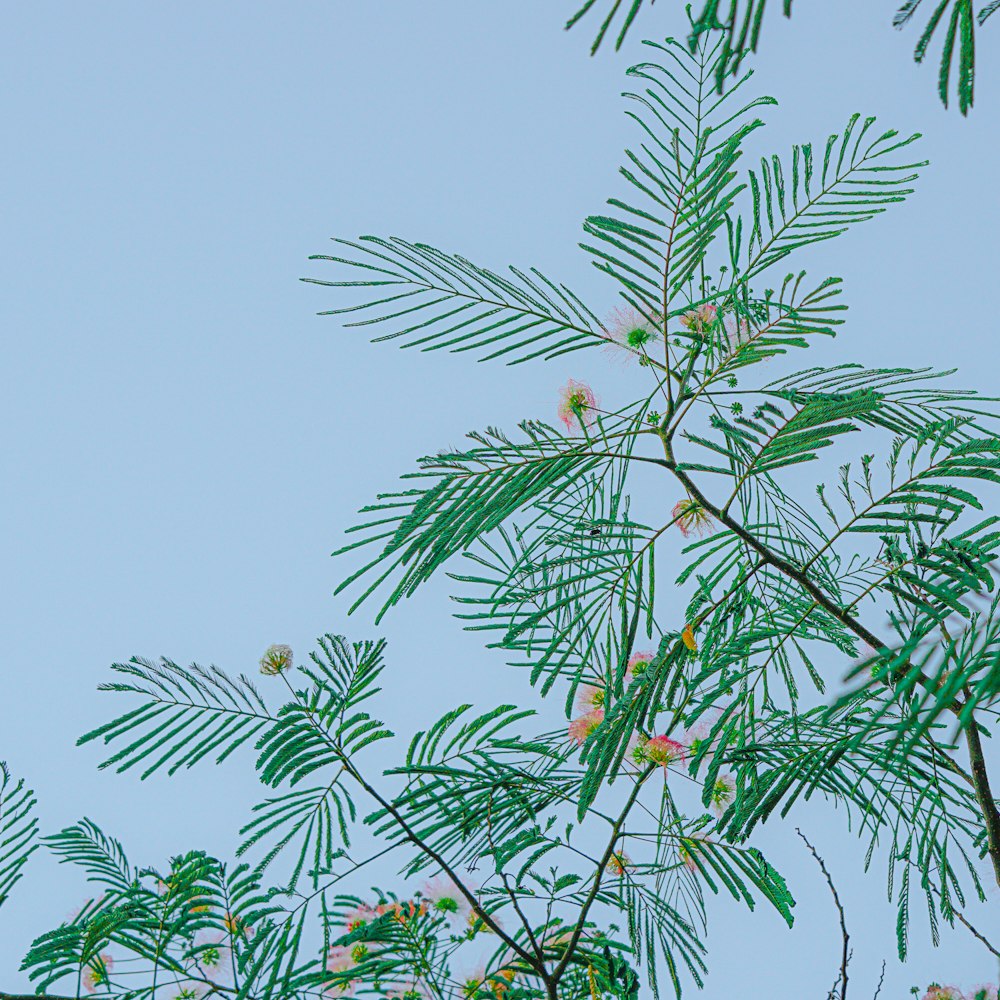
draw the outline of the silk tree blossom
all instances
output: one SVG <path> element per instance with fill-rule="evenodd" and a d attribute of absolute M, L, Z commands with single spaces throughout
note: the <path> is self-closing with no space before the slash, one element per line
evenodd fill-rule
<path fill-rule="evenodd" d="M 719 774 L 715 781 L 710 794 L 710 807 L 717 817 L 721 817 L 735 797 L 735 780 L 729 773 Z"/>
<path fill-rule="evenodd" d="M 972 988 L 966 996 L 966 1000 L 998 1000 L 998 989 L 996 985 L 982 984 Z"/>
<path fill-rule="evenodd" d="M 709 739 L 711 732 L 722 715 L 722 710 L 714 707 L 704 713 L 693 726 L 688 729 L 684 738 L 694 756 L 699 754 Z M 711 742 L 707 747 L 708 752 L 712 751 L 717 743 L 717 739 Z"/>
<path fill-rule="evenodd" d="M 114 966 L 114 958 L 110 953 L 102 952 L 90 961 L 84 969 L 82 975 L 82 982 L 85 990 L 89 993 L 95 993 L 100 988 L 108 985 L 110 973 Z"/>
<path fill-rule="evenodd" d="M 232 974 L 232 960 L 228 934 L 222 931 L 199 931 L 194 938 L 194 951 L 195 963 L 203 976 L 215 982 L 228 981 Z"/>
<path fill-rule="evenodd" d="M 377 916 L 389 915 L 397 922 L 404 925 L 413 919 L 426 914 L 427 910 L 426 904 L 419 900 L 404 900 L 380 904 L 374 909 Z"/>
<path fill-rule="evenodd" d="M 713 520 L 710 514 L 696 501 L 689 498 L 684 498 L 676 503 L 672 510 L 672 517 L 685 538 L 689 538 L 693 535 L 700 537 L 710 532 L 713 524 Z"/>
<path fill-rule="evenodd" d="M 163 992 L 163 1000 L 200 1000 L 209 994 L 209 988 L 205 985 L 193 980 L 186 980 L 166 986 Z"/>
<path fill-rule="evenodd" d="M 291 669 L 293 662 L 293 653 L 291 648 L 284 644 L 271 644 L 260 659 L 260 672 L 266 676 L 277 676 L 286 672 Z"/>
<path fill-rule="evenodd" d="M 752 337 L 749 321 L 745 318 L 738 318 L 733 315 L 726 315 L 723 324 L 730 353 L 735 353 L 741 346 L 749 341 Z"/>
<path fill-rule="evenodd" d="M 648 353 L 647 346 L 653 342 L 659 340 L 661 335 L 657 325 L 661 322 L 657 316 L 651 319 L 631 306 L 617 308 L 613 311 L 608 324 L 607 338 L 610 347 L 623 348 L 630 353 L 642 356 Z"/>
<path fill-rule="evenodd" d="M 966 1000 L 961 990 L 954 986 L 948 985 L 944 985 L 932 984 L 928 989 L 922 1000 Z"/>
<path fill-rule="evenodd" d="M 603 721 L 605 713 L 603 708 L 596 708 L 570 721 L 568 729 L 569 738 L 580 747 Z"/>
<path fill-rule="evenodd" d="M 655 654 L 651 651 L 635 652 L 628 661 L 627 670 L 632 677 L 640 677 L 647 670 L 653 659 Z"/>
<path fill-rule="evenodd" d="M 570 432 L 574 431 L 578 425 L 585 427 L 590 426 L 597 417 L 597 399 L 592 389 L 586 384 L 570 378 L 567 383 L 560 391 L 560 398 L 558 410 L 559 418 Z"/>
<path fill-rule="evenodd" d="M 637 763 L 651 763 L 666 767 L 673 763 L 685 760 L 687 749 L 682 743 L 663 734 L 649 738 L 639 737 L 637 745 L 633 751 L 633 756 Z"/>
<path fill-rule="evenodd" d="M 680 323 L 686 329 L 694 333 L 704 333 L 710 330 L 717 320 L 717 308 L 714 304 L 704 303 L 681 316 Z"/>
<path fill-rule="evenodd" d="M 345 913 L 345 925 L 348 932 L 352 931 L 376 918 L 378 915 L 374 907 L 366 903 L 362 903 Z"/>
<path fill-rule="evenodd" d="M 466 923 L 473 910 L 470 903 L 452 880 L 444 876 L 438 876 L 425 882 L 421 891 L 422 896 L 431 912 L 437 913 Z"/>
<path fill-rule="evenodd" d="M 332 973 L 345 973 L 355 968 L 356 963 L 350 947 L 342 945 L 332 945 L 326 953 L 325 967 L 326 971 Z M 326 986 L 322 995 L 332 998 L 354 995 L 356 985 L 353 980 L 347 980 Z"/>
<path fill-rule="evenodd" d="M 578 687 L 575 700 L 578 708 L 583 712 L 589 712 L 595 709 L 599 708 L 603 709 L 606 701 L 606 692 L 604 687 L 587 684 L 583 684 Z"/>

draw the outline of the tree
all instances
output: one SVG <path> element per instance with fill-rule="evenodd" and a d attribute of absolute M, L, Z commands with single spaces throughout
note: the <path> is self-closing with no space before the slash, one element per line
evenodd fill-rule
<path fill-rule="evenodd" d="M 633 194 L 586 221 L 584 251 L 621 292 L 622 308 L 605 322 L 572 291 L 531 268 L 498 273 L 416 242 L 367 236 L 322 259 L 345 274 L 308 280 L 360 297 L 328 311 L 408 345 L 473 353 L 515 364 L 601 347 L 635 363 L 637 399 L 603 410 L 589 386 L 569 380 L 559 399 L 564 429 L 528 420 L 514 436 L 493 428 L 473 435 L 470 447 L 425 458 L 402 490 L 377 498 L 341 556 L 373 552 L 340 588 L 361 587 L 355 607 L 381 593 L 383 614 L 446 566 L 461 587 L 462 619 L 512 658 L 541 697 L 555 694 L 568 722 L 553 729 L 524 705 L 458 706 L 414 736 L 401 763 L 372 779 L 365 754 L 393 736 L 371 713 L 385 645 L 327 634 L 303 665 L 282 645 L 265 652 L 260 672 L 284 694 L 279 705 L 250 680 L 209 667 L 132 659 L 103 688 L 130 700 L 122 713 L 81 738 L 113 747 L 104 767 L 172 773 L 253 749 L 267 797 L 255 808 L 234 864 L 191 850 L 161 869 L 133 867 L 116 841 L 87 819 L 43 841 L 63 860 L 83 866 L 101 891 L 76 916 L 37 938 L 24 964 L 39 989 L 124 997 L 225 995 L 238 999 L 349 994 L 494 1000 L 630 998 L 704 980 L 706 896 L 726 893 L 753 909 L 761 900 L 791 922 L 794 902 L 782 876 L 753 844 L 756 827 L 814 795 L 838 802 L 871 846 L 887 843 L 902 957 L 907 949 L 912 885 L 925 897 L 932 935 L 957 920 L 997 953 L 961 912 L 967 898 L 984 894 L 977 862 L 987 859 L 1000 882 L 1000 827 L 980 737 L 997 713 L 996 602 L 986 605 L 1000 533 L 978 494 L 1000 478 L 992 402 L 946 386 L 938 373 L 848 365 L 778 374 L 780 360 L 843 324 L 840 279 L 810 280 L 784 261 L 904 201 L 920 167 L 909 138 L 855 115 L 816 152 L 808 143 L 743 170 L 741 149 L 774 99 L 743 97 L 746 76 L 714 91 L 725 39 L 700 34 L 695 45 L 650 42 L 651 60 L 631 68 L 630 108 L 642 140 L 621 171 Z M 804 498 L 791 472 L 845 446 L 854 432 L 881 450 L 840 464 L 835 486 Z M 633 518 L 628 489 L 639 468 L 663 477 L 674 505 L 650 525 Z M 383 857 L 399 858 L 400 882 L 360 894 L 362 870 Z M 682 537 L 684 564 L 665 603 L 661 551 L 672 535 Z M 16 866 L 35 842 L 18 786 L 13 824 Z M 492 946 L 483 968 L 460 976 L 460 956 L 485 940 Z M 827 685 L 848 667 L 850 684 L 827 695 Z M 846 943 L 838 984 L 846 995 Z"/>
<path fill-rule="evenodd" d="M 915 47 L 914 61 L 922 63 L 939 27 L 944 30 L 938 78 L 938 90 L 941 101 L 947 108 L 952 86 L 952 72 L 955 67 L 957 46 L 957 68 L 954 86 L 961 114 L 966 115 L 973 104 L 975 68 L 975 31 L 977 25 L 981 27 L 1000 7 L 998 0 L 984 0 L 975 8 L 972 0 L 934 0 L 926 6 L 930 13 Z M 719 30 L 725 33 L 724 54 L 717 68 L 717 82 L 720 88 L 725 75 L 738 75 L 744 59 L 758 48 L 767 0 L 706 0 L 699 15 L 692 23 L 691 42 L 702 32 Z M 615 46 L 620 47 L 644 6 L 646 0 L 586 0 L 567 22 L 567 29 L 572 27 L 592 11 L 603 17 L 591 50 L 594 54 L 605 39 L 616 31 Z M 924 0 L 904 0 L 895 12 L 891 24 L 898 29 L 907 27 Z M 781 10 L 785 17 L 791 17 L 793 0 L 781 0 Z"/>

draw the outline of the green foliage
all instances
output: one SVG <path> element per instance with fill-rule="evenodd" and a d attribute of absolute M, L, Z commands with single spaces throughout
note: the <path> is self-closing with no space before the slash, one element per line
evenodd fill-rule
<path fill-rule="evenodd" d="M 844 806 L 870 845 L 888 844 L 890 889 L 900 908 L 900 952 L 908 946 L 910 866 L 941 891 L 927 897 L 931 931 L 954 918 L 953 900 L 981 891 L 976 856 L 1000 860 L 1000 844 L 989 831 L 995 809 L 940 728 L 947 711 L 969 744 L 997 696 L 993 619 L 974 610 L 992 586 L 999 537 L 982 491 L 997 482 L 994 402 L 942 382 L 951 373 L 845 365 L 755 375 L 844 324 L 839 278 L 810 282 L 802 270 L 774 279 L 775 266 L 878 216 L 910 195 L 920 167 L 908 138 L 856 114 L 816 152 L 807 143 L 744 170 L 740 154 L 771 99 L 737 100 L 747 78 L 729 80 L 736 45 L 755 45 L 763 4 L 733 41 L 697 27 L 691 43 L 647 44 L 653 59 L 628 71 L 638 88 L 625 94 L 641 139 L 620 173 L 630 194 L 585 221 L 583 248 L 620 293 L 625 320 L 592 327 L 606 347 L 640 363 L 638 398 L 601 415 L 577 413 L 572 437 L 531 422 L 515 440 L 494 429 L 473 437 L 475 447 L 424 460 L 420 474 L 431 485 L 383 496 L 342 556 L 371 543 L 380 549 L 343 584 L 369 579 L 360 601 L 391 580 L 383 612 L 443 568 L 461 585 L 459 617 L 522 667 L 543 696 L 558 688 L 572 717 L 574 699 L 585 698 L 572 725 L 580 756 L 538 757 L 538 795 L 560 794 L 567 766 L 578 766 L 575 819 L 583 824 L 616 781 L 647 782 L 663 763 L 645 748 L 699 744 L 688 769 L 703 791 L 702 805 L 719 807 L 718 848 L 687 852 L 704 887 L 732 886 L 727 849 L 748 850 L 758 824 L 819 793 Z M 465 812 L 458 784 L 421 772 L 413 794 L 435 817 L 423 830 L 442 851 L 483 850 L 474 814 L 492 777 L 487 764 L 466 760 L 472 810 Z M 673 979 L 702 976 L 695 901 L 679 923 L 662 913 L 629 923 L 633 952 L 644 956 L 653 925 L 674 929 L 655 947 Z M 546 856 L 559 849 L 553 833 L 515 799 L 506 798 L 500 821 L 509 824 L 496 857 Z M 667 517 L 661 498 L 649 524 L 634 518 L 629 491 L 636 464 L 671 481 L 680 500 Z M 878 655 L 855 670 L 860 683 L 826 704 L 831 654 L 846 665 L 869 649 Z M 656 597 L 666 549 L 687 604 Z M 784 889 L 753 865 L 755 888 L 781 909 Z M 685 814 L 667 791 L 660 822 Z M 809 468 L 822 478 L 811 495 L 797 496 Z M 675 836 L 685 843 L 691 830 L 680 820 Z M 684 533 L 680 562 L 670 538 Z M 642 909 L 642 891 L 635 889 L 628 906 Z M 450 569 L 456 555 L 471 569 Z"/>
<path fill-rule="evenodd" d="M 975 68 L 975 28 L 983 25 L 1000 7 L 998 0 L 985 0 L 976 7 L 973 0 L 929 0 L 925 8 L 930 14 L 916 42 L 914 60 L 921 64 L 939 28 L 943 32 L 937 88 L 942 102 L 947 108 L 952 90 L 956 93 L 961 114 L 966 115 L 973 104 Z M 691 45 L 696 44 L 698 37 L 706 33 L 719 33 L 722 39 L 722 57 L 716 69 L 716 83 L 721 90 L 725 76 L 738 74 L 746 57 L 758 50 L 767 0 L 705 0 L 699 14 L 691 20 Z M 565 25 L 570 29 L 593 10 L 604 15 L 590 52 L 594 55 L 606 38 L 614 37 L 616 50 L 620 48 L 645 4 L 643 0 L 586 0 Z M 904 0 L 892 18 L 892 26 L 902 30 L 913 18 L 925 0 Z M 780 11 L 787 19 L 792 15 L 792 0 L 781 0 Z M 771 9 L 780 8 L 776 0 Z M 656 0 L 649 0 L 650 9 Z"/>
<path fill-rule="evenodd" d="M 565 285 L 556 285 L 533 267 L 528 274 L 510 266 L 510 278 L 476 266 L 462 257 L 445 254 L 425 244 L 413 244 L 398 238 L 387 240 L 367 235 L 358 242 L 335 240 L 355 253 L 352 257 L 314 255 L 309 259 L 331 261 L 361 272 L 356 278 L 334 281 L 311 278 L 302 280 L 323 286 L 367 289 L 369 297 L 351 306 L 324 311 L 321 315 L 345 315 L 359 313 L 363 318 L 344 323 L 348 327 L 390 324 L 393 330 L 374 339 L 380 341 L 401 338 L 403 347 L 419 347 L 422 352 L 445 349 L 455 352 L 486 351 L 481 360 L 505 357 L 510 365 L 540 357 L 551 359 L 600 341 L 601 325 Z"/>
<path fill-rule="evenodd" d="M 0 761 L 0 907 L 6 902 L 13 887 L 22 878 L 22 870 L 31 854 L 37 849 L 37 838 L 38 822 L 34 812 L 36 801 L 32 792 L 25 785 L 23 779 L 14 779 L 5 762 Z"/>

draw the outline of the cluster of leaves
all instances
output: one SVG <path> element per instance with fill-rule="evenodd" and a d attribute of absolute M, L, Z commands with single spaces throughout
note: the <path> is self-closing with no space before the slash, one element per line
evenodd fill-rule
<path fill-rule="evenodd" d="M 703 891 L 726 891 L 751 906 L 762 896 L 790 919 L 791 900 L 778 873 L 755 851 L 706 839 L 704 815 L 688 820 L 676 809 L 667 782 L 654 796 L 670 819 L 652 836 L 649 861 L 626 861 L 623 846 L 650 839 L 596 805 L 579 811 L 580 821 L 563 823 L 583 778 L 576 745 L 563 733 L 524 735 L 534 713 L 503 704 L 481 715 L 462 705 L 413 738 L 402 763 L 385 773 L 404 780 L 396 794 L 383 793 L 363 775 L 358 755 L 392 734 L 360 706 L 377 694 L 384 644 L 326 635 L 306 663 L 293 672 L 288 659 L 272 680 L 286 689 L 287 701 L 272 710 L 250 680 L 207 668 L 136 659 L 114 667 L 118 678 L 103 689 L 141 700 L 80 740 L 102 742 L 114 750 L 104 763 L 120 772 L 140 767 L 144 776 L 225 761 L 253 737 L 259 779 L 271 792 L 243 827 L 238 863 L 230 867 L 199 850 L 173 858 L 167 870 L 131 867 L 120 844 L 87 819 L 43 841 L 60 860 L 80 866 L 101 892 L 61 925 L 36 939 L 23 965 L 40 990 L 65 989 L 118 998 L 232 996 L 235 1000 L 344 995 L 360 990 L 380 996 L 543 998 L 548 996 L 633 998 L 639 983 L 633 961 L 648 959 L 648 977 L 656 989 L 656 959 L 662 950 L 678 987 L 681 967 L 700 977 L 705 968 L 694 918 L 703 919 Z M 404 879 L 431 868 L 438 877 L 404 896 L 376 889 L 368 899 L 342 889 L 364 866 L 399 850 Z M 652 767 L 634 766 L 630 803 L 655 790 Z M 481 967 L 460 971 L 460 959 L 485 941 L 490 954 Z M 353 854 L 359 824 L 377 846 L 363 858 Z M 487 867 L 491 874 L 474 888 L 456 872 Z M 263 878 L 280 869 L 281 883 L 264 889 Z M 370 811 L 359 814 L 358 793 L 369 799 Z M 615 916 L 629 923 L 624 945 Z M 595 835 L 602 854 L 591 857 Z"/>
<path fill-rule="evenodd" d="M 306 279 L 363 296 L 335 311 L 423 350 L 469 351 L 514 363 L 601 346 L 634 360 L 647 379 L 633 402 L 601 411 L 589 390 L 567 386 L 561 413 L 570 433 L 531 420 L 516 437 L 495 429 L 474 436 L 471 448 L 426 457 L 401 490 L 381 496 L 342 553 L 373 551 L 342 586 L 363 585 L 357 604 L 383 593 L 383 613 L 443 568 L 465 587 L 457 596 L 468 628 L 484 631 L 547 694 L 563 681 L 568 714 L 581 685 L 599 688 L 602 705 L 577 721 L 584 741 L 579 809 L 630 769 L 634 739 L 712 726 L 711 749 L 695 753 L 690 766 L 708 795 L 725 768 L 736 775 L 736 795 L 712 835 L 743 845 L 758 822 L 818 793 L 860 812 L 859 830 L 891 848 L 889 886 L 899 905 L 899 949 L 905 955 L 910 911 L 910 870 L 918 871 L 934 937 L 969 895 L 982 898 L 980 860 L 988 857 L 1000 879 L 1000 822 L 982 756 L 981 735 L 997 710 L 996 613 L 977 610 L 994 586 L 998 519 L 981 514 L 1000 470 L 994 402 L 945 384 L 947 373 L 843 364 L 751 379 L 761 366 L 834 334 L 843 322 L 840 279 L 776 271 L 789 256 L 871 220 L 907 197 L 923 163 L 910 152 L 915 141 L 857 115 L 816 149 L 809 142 L 744 169 L 740 157 L 770 98 L 739 101 L 747 76 L 731 80 L 732 40 L 699 30 L 691 43 L 647 43 L 652 59 L 628 70 L 637 87 L 626 94 L 641 137 L 620 171 L 630 194 L 585 221 L 583 249 L 618 288 L 622 307 L 607 321 L 567 287 L 535 270 L 512 268 L 509 278 L 423 244 L 365 237 L 332 261 L 349 272 L 341 279 Z M 632 517 L 627 479 L 637 465 L 660 470 L 681 497 L 670 516 L 646 524 Z M 659 552 L 680 532 L 687 536 L 676 584 L 690 593 L 682 614 L 674 597 L 664 619 L 655 594 Z M 804 467 L 826 468 L 854 433 L 870 448 L 801 497 Z M 831 678 L 825 648 L 853 669 L 857 683 L 830 705 L 822 696 Z M 628 666 L 642 644 L 658 649 L 641 679 Z M 953 719 L 959 736 L 944 738 L 943 718 Z"/>
<path fill-rule="evenodd" d="M 1000 7 L 1000 0 L 984 0 L 976 7 L 973 0 L 929 0 L 927 8 L 931 11 L 915 46 L 914 60 L 921 64 L 939 27 L 944 31 L 938 77 L 938 91 L 943 104 L 947 107 L 951 91 L 954 70 L 954 87 L 961 113 L 966 115 L 973 104 L 975 69 L 975 32 L 977 25 L 981 27 Z M 724 34 L 724 51 L 716 70 L 716 82 L 720 88 L 726 75 L 737 75 L 748 53 L 757 53 L 767 0 L 705 0 L 700 13 L 692 21 L 691 44 L 696 44 L 700 33 L 720 31 Z M 603 17 L 592 45 L 592 53 L 596 53 L 605 38 L 616 31 L 615 46 L 619 49 L 645 4 L 644 0 L 586 0 L 566 23 L 569 29 L 593 10 Z M 913 19 L 924 0 L 905 0 L 895 12 L 891 23 L 900 30 Z M 781 10 L 785 17 L 791 17 L 793 0 L 781 0 Z M 656 0 L 649 0 L 650 8 Z"/>

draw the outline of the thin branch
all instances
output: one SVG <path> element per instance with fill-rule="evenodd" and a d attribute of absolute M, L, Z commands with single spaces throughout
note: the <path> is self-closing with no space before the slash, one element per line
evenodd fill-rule
<path fill-rule="evenodd" d="M 802 587 L 820 606 L 845 627 L 876 650 L 885 649 L 885 644 L 846 609 L 830 598 L 809 576 L 806 572 L 772 549 L 722 509 L 711 503 L 686 472 L 678 467 L 670 442 L 666 437 L 661 435 L 669 469 L 688 491 L 690 497 L 732 531 L 766 562 Z M 973 719 L 966 729 L 974 787 L 987 835 L 987 845 L 997 881 L 1000 886 L 1000 814 L 992 795 L 982 748 L 976 723 Z M 960 716 L 966 705 L 957 698 L 948 708 L 954 714 Z M 930 690 L 934 690 L 931 680 L 922 674 L 919 679 L 921 684 Z"/>
<path fill-rule="evenodd" d="M 816 860 L 828 884 L 838 911 L 843 941 L 842 959 L 838 981 L 840 985 L 840 994 L 841 1000 L 846 1000 L 848 983 L 848 966 L 850 958 L 849 945 L 849 934 L 847 929 L 845 913 L 832 878 L 823 860 L 799 828 L 796 828 L 796 832 L 806 845 Z"/>
<path fill-rule="evenodd" d="M 885 960 L 883 960 L 880 978 L 873 1000 L 877 1000 L 881 992 L 884 982 L 886 966 Z"/>
<path fill-rule="evenodd" d="M 347 772 L 396 822 L 406 839 L 435 862 L 460 891 L 477 916 L 492 932 L 533 969 L 539 970 L 540 962 L 519 945 L 515 939 L 508 935 L 483 907 L 478 899 L 458 876 L 446 860 L 416 833 L 392 802 L 379 793 L 352 764 L 343 749 L 315 719 L 311 710 L 304 705 L 314 727 L 341 758 Z M 295 700 L 304 704 L 282 673 L 282 678 Z"/>
<path fill-rule="evenodd" d="M 580 910 L 580 915 L 564 954 L 551 976 L 553 983 L 557 984 L 569 963 L 581 937 L 588 913 L 596 898 L 600 888 L 602 876 L 613 854 L 625 822 L 646 780 L 656 768 L 651 765 L 637 778 L 632 791 L 612 829 L 612 833 L 595 875 L 592 887 Z"/>

